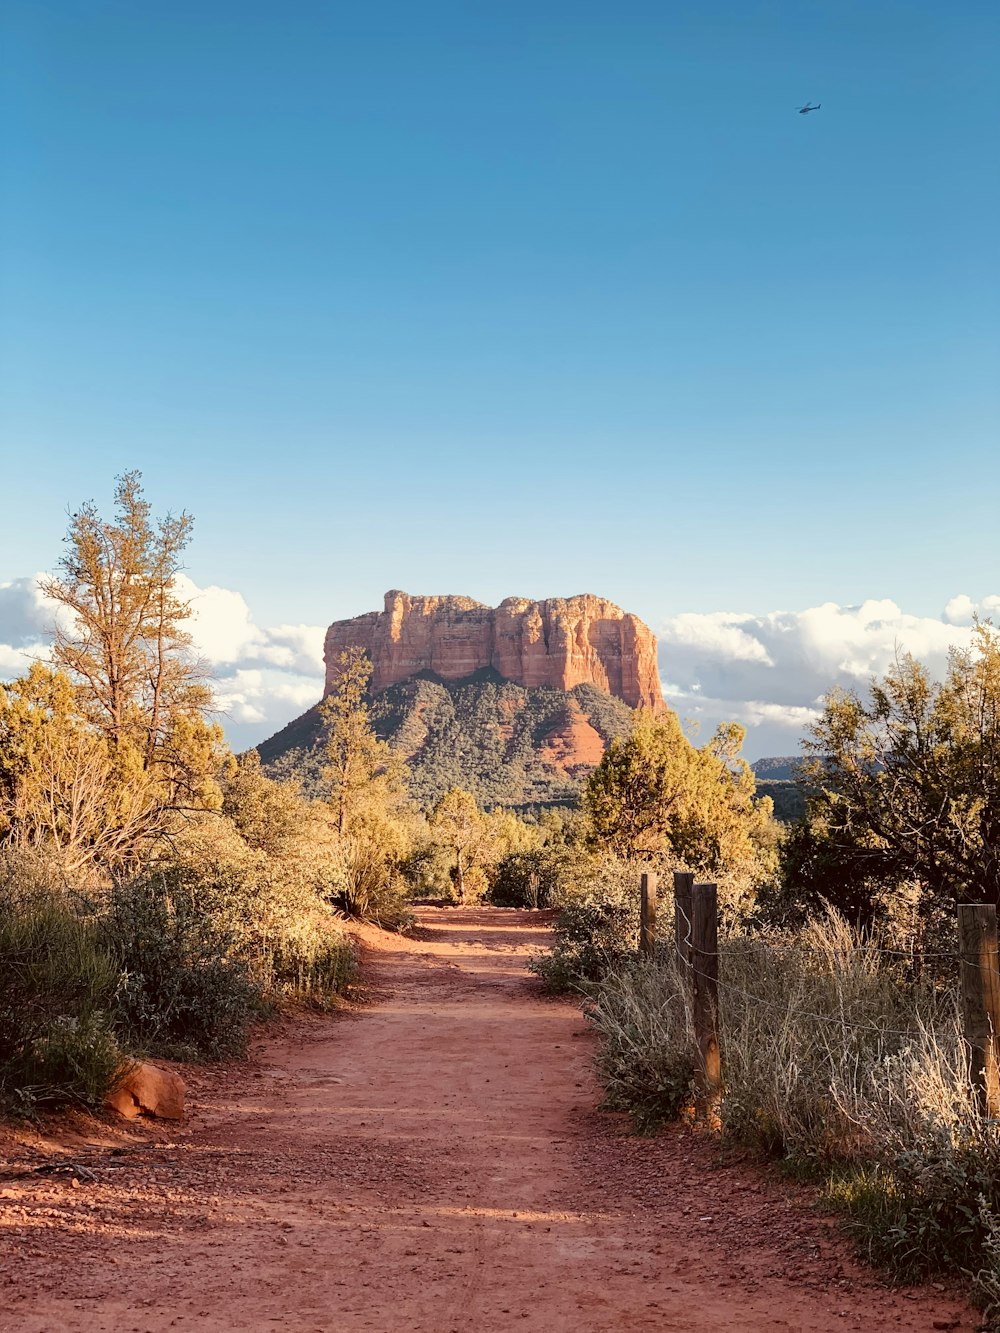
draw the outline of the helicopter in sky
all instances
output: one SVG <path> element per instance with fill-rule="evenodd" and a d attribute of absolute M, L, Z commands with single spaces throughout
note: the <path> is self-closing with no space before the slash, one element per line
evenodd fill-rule
<path fill-rule="evenodd" d="M 820 109 L 821 104 L 812 105 L 807 102 L 806 104 L 796 109 L 800 115 L 805 115 L 813 111 Z"/>

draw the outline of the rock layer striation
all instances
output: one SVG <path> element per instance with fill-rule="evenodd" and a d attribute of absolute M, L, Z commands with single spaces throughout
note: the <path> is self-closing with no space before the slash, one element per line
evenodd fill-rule
<path fill-rule="evenodd" d="M 537 601 L 512 597 L 493 608 L 461 596 L 411 596 L 395 589 L 385 594 L 384 610 L 332 623 L 325 638 L 326 693 L 338 678 L 340 654 L 356 645 L 367 653 L 373 664 L 372 688 L 375 692 L 422 672 L 430 672 L 445 680 L 461 680 L 484 668 L 493 668 L 500 676 L 524 686 L 569 690 L 580 684 L 591 684 L 635 707 L 660 708 L 663 702 L 657 666 L 655 636 L 640 619 L 602 598 L 588 594 Z"/>

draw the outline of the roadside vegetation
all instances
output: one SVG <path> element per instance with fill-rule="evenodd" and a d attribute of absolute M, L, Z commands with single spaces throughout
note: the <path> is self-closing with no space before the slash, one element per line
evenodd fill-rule
<path fill-rule="evenodd" d="M 724 733 L 695 753 L 669 723 L 648 720 L 608 753 L 585 790 L 589 843 L 609 860 L 568 898 L 558 918 L 554 950 L 535 965 L 553 989 L 578 990 L 601 1037 L 599 1063 L 609 1106 L 630 1112 L 640 1130 L 695 1115 L 698 1063 L 689 972 L 677 955 L 669 892 L 660 905 L 659 942 L 652 956 L 638 957 L 639 871 L 687 870 L 719 884 L 719 1024 L 724 1084 L 715 1126 L 726 1138 L 783 1161 L 790 1170 L 821 1183 L 825 1202 L 840 1212 L 864 1255 L 904 1279 L 962 1271 L 994 1326 L 1000 1326 L 1000 1125 L 984 1108 L 972 1082 L 959 1005 L 956 905 L 963 900 L 996 903 L 1000 894 L 1000 636 L 982 624 L 970 649 L 953 653 L 945 681 L 934 683 L 918 663 L 906 657 L 865 696 L 839 693 L 829 696 L 803 757 L 808 802 L 803 818 L 779 835 L 735 755 L 738 736 Z"/>
<path fill-rule="evenodd" d="M 189 515 L 154 520 L 135 473 L 118 479 L 113 519 L 104 521 L 91 503 L 73 513 L 62 560 L 43 588 L 58 608 L 51 657 L 0 689 L 0 1103 L 18 1112 L 63 1102 L 98 1105 L 129 1057 L 149 1053 L 190 1058 L 227 1056 L 243 1050 L 252 1022 L 288 1001 L 330 1004 L 352 979 L 355 961 L 342 906 L 355 900 L 354 865 L 333 800 L 306 802 L 294 784 L 277 784 L 264 775 L 255 754 L 234 758 L 212 713 L 212 695 L 185 628 L 191 610 L 177 595 L 176 577 L 192 530 Z M 389 917 L 385 893 L 375 893 L 375 910 Z"/>

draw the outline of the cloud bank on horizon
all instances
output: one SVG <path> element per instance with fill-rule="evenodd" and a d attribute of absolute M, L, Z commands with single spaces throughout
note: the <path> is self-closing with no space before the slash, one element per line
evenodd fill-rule
<path fill-rule="evenodd" d="M 899 654 L 911 654 L 939 678 L 945 670 L 949 649 L 970 643 L 974 618 L 1000 618 L 1000 596 L 987 596 L 977 603 L 963 593 L 949 600 L 940 618 L 907 614 L 892 600 L 869 600 L 856 607 L 827 603 L 797 612 L 776 611 L 762 616 L 732 612 L 687 613 L 671 617 L 659 626 L 660 663 L 666 701 L 706 740 L 720 720 L 736 720 L 749 729 L 745 749 L 748 757 L 796 752 L 800 736 L 817 716 L 822 696 L 833 687 L 864 689 L 872 676 L 884 674 Z"/>
<path fill-rule="evenodd" d="M 706 740 L 720 720 L 736 720 L 747 726 L 747 757 L 795 752 L 802 733 L 816 716 L 821 697 L 833 686 L 864 688 L 872 675 L 884 673 L 899 652 L 912 654 L 940 676 L 950 648 L 968 644 L 975 616 L 1000 620 L 1000 596 L 987 596 L 977 602 L 962 593 L 949 600 L 940 618 L 909 615 L 891 600 L 871 600 L 849 607 L 828 603 L 796 612 L 775 611 L 762 616 L 735 612 L 685 613 L 668 618 L 658 626 L 661 673 L 666 701 Z M 200 587 L 183 574 L 178 580 L 178 593 L 191 602 L 190 632 L 214 679 L 217 706 L 233 748 L 244 749 L 265 738 L 320 699 L 324 676 L 322 653 L 325 625 L 259 626 L 241 592 L 216 586 Z M 0 681 L 21 674 L 32 660 L 47 658 L 49 634 L 60 608 L 42 594 L 37 575 L 0 583 Z"/>

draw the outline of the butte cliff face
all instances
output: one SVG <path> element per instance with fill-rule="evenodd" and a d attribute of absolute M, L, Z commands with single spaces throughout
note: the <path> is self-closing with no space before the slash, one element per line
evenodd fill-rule
<path fill-rule="evenodd" d="M 662 708 L 654 636 L 643 622 L 606 600 L 591 595 L 536 601 L 511 597 L 495 608 L 457 596 L 415 597 L 396 591 L 386 593 L 384 610 L 331 624 L 326 636 L 327 694 L 337 680 L 342 652 L 360 647 L 373 661 L 371 719 L 376 732 L 408 765 L 410 795 L 426 809 L 456 784 L 472 792 L 483 808 L 537 806 L 576 801 L 582 783 L 611 742 L 630 733 L 633 707 Z M 317 705 L 256 748 L 272 777 L 297 777 L 312 794 L 324 793 L 325 739 L 322 715 Z"/>
<path fill-rule="evenodd" d="M 397 590 L 386 593 L 384 610 L 331 624 L 325 639 L 326 693 L 338 677 L 340 653 L 356 645 L 365 651 L 373 663 L 371 688 L 375 693 L 425 671 L 447 681 L 462 680 L 487 667 L 505 679 L 528 688 L 567 690 L 590 684 L 633 707 L 660 708 L 663 702 L 657 667 L 655 637 L 642 621 L 606 600 L 589 594 L 536 601 L 509 597 L 496 609 L 459 596 L 413 597 Z"/>

